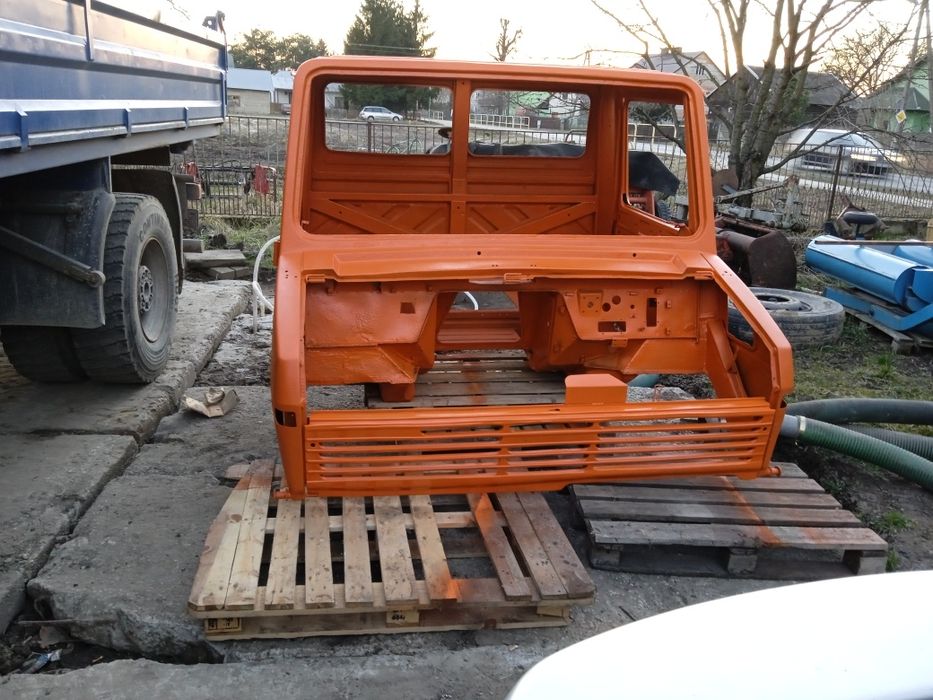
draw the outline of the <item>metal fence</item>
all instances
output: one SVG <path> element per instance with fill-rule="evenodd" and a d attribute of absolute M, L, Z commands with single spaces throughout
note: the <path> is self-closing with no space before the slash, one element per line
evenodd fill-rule
<path fill-rule="evenodd" d="M 845 199 L 884 218 L 929 218 L 933 212 L 933 151 L 896 152 L 878 149 L 853 149 L 830 145 L 789 161 L 760 179 L 758 185 L 779 184 L 792 175 L 799 181 L 800 207 L 810 229 L 816 229 L 843 207 Z M 201 179 L 205 196 L 198 205 L 201 214 L 234 218 L 268 218 L 280 215 L 283 182 L 286 168 L 285 155 L 289 118 L 232 116 L 220 136 L 198 142 L 186 155 L 187 169 Z M 438 132 L 442 124 L 365 122 L 353 119 L 327 119 L 325 140 L 331 149 L 402 154 L 422 154 L 449 142 Z M 470 127 L 470 140 L 506 144 L 559 143 L 571 142 L 586 145 L 585 132 L 512 128 L 490 124 Z M 670 137 L 678 135 L 671 126 L 629 125 L 630 148 L 655 152 L 677 176 L 684 177 L 684 154 Z M 728 162 L 728 143 L 712 141 L 709 149 L 712 170 L 726 169 Z M 776 145 L 767 163 L 775 166 L 791 153 L 793 145 Z M 753 206 L 766 209 L 774 206 L 775 191 L 756 193 Z"/>
<path fill-rule="evenodd" d="M 181 167 L 198 178 L 202 186 L 202 198 L 197 205 L 200 214 L 231 218 L 272 218 L 280 215 L 285 168 L 286 146 L 289 118 L 283 117 L 230 116 L 219 136 L 196 142 L 185 156 L 185 162 Z"/>

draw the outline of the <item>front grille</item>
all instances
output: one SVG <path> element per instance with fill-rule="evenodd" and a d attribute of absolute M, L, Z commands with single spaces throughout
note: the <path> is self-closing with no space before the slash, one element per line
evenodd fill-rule
<path fill-rule="evenodd" d="M 565 484 L 712 473 L 757 476 L 765 470 L 774 412 L 762 399 L 722 399 L 590 406 L 564 405 L 529 405 L 500 407 L 383 409 L 313 412 L 305 428 L 306 487 L 309 494 L 450 493 L 479 488 L 490 491 L 561 489 Z"/>

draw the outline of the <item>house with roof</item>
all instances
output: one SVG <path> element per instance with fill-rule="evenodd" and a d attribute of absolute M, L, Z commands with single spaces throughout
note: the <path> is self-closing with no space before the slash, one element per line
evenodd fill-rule
<path fill-rule="evenodd" d="M 292 97 L 294 86 L 294 73 L 289 70 L 282 70 L 272 74 L 272 96 L 273 112 L 279 112 L 285 114 L 290 114 L 291 108 Z"/>
<path fill-rule="evenodd" d="M 854 121 L 853 103 L 855 96 L 849 88 L 832 74 L 819 72 L 807 72 L 804 81 L 804 100 L 798 119 L 798 124 L 814 123 L 818 121 L 824 127 L 844 126 L 848 128 Z M 707 104 L 723 112 L 727 112 L 733 108 L 733 97 L 739 75 L 737 71 L 707 96 Z M 749 94 L 754 95 L 761 82 L 765 69 L 761 66 L 745 66 L 742 68 L 749 83 Z M 713 109 L 710 115 L 710 138 L 728 139 L 728 132 L 725 125 L 715 116 L 717 110 Z M 797 125 L 788 123 L 789 128 Z"/>
<path fill-rule="evenodd" d="M 658 53 L 645 55 L 630 67 L 639 69 L 654 70 L 668 73 L 685 75 L 696 81 L 707 96 L 724 82 L 726 77 L 709 55 L 703 51 L 684 52 L 680 47 L 665 47 Z"/>
<path fill-rule="evenodd" d="M 897 131 L 913 134 L 931 134 L 930 111 L 929 68 L 928 57 L 924 55 L 880 86 L 878 90 L 860 101 L 860 120 L 862 124 L 889 131 Z M 898 121 L 898 113 L 902 111 L 903 125 Z"/>
<path fill-rule="evenodd" d="M 286 69 L 273 74 L 266 70 L 230 67 L 227 74 L 227 101 L 229 114 L 263 115 L 289 113 L 294 85 L 294 74 Z"/>
<path fill-rule="evenodd" d="M 227 76 L 227 102 L 229 114 L 270 115 L 273 96 L 273 85 L 272 74 L 266 70 L 238 68 L 233 67 L 228 69 Z"/>

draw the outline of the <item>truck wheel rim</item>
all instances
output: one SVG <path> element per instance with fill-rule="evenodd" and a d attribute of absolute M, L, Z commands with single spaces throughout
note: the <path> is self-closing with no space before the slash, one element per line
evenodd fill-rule
<path fill-rule="evenodd" d="M 164 250 L 157 240 L 153 239 L 146 244 L 138 269 L 137 282 L 138 311 L 141 329 L 149 342 L 156 342 L 163 334 L 166 321 L 166 313 L 170 303 L 171 281 L 167 279 L 168 273 Z"/>

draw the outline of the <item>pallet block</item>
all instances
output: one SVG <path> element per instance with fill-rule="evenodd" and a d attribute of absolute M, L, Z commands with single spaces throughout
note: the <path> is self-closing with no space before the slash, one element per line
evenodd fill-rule
<path fill-rule="evenodd" d="M 572 487 L 576 508 L 588 531 L 590 564 L 595 568 L 644 573 L 795 579 L 827 578 L 841 575 L 880 573 L 885 570 L 888 544 L 851 514 L 794 464 L 778 464 L 782 471 L 781 477 L 749 480 L 717 476 L 652 480 L 603 485 L 581 485 Z"/>
<path fill-rule="evenodd" d="M 231 474 L 240 479 L 209 531 L 189 600 L 189 613 L 204 621 L 205 636 L 212 639 L 232 639 L 342 635 L 464 629 L 555 626 L 568 624 L 571 606 L 591 603 L 596 589 L 541 494 L 348 498 L 307 498 L 302 501 L 276 500 L 273 495 L 278 479 L 271 461 L 259 461 Z"/>

